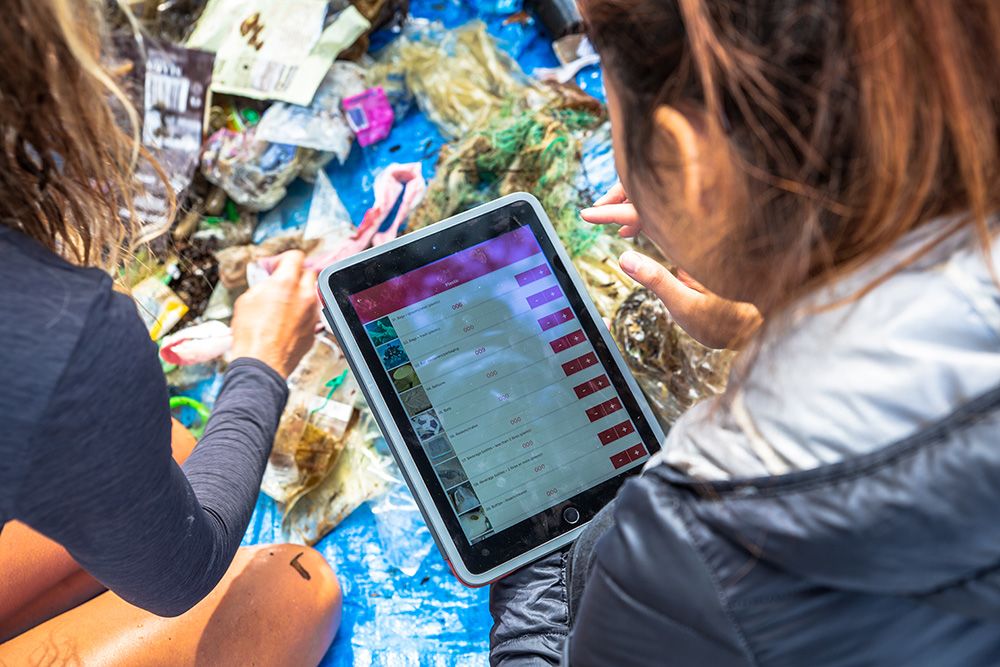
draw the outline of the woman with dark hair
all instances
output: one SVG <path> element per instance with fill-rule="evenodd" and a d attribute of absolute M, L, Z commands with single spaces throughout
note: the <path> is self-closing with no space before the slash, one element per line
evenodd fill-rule
<path fill-rule="evenodd" d="M 674 274 L 650 258 L 630 251 L 620 257 L 623 269 L 657 294 L 682 326 L 705 344 L 742 349 L 725 395 L 695 407 L 674 425 L 660 453 L 565 553 L 550 556 L 493 586 L 492 664 L 651 665 L 1000 665 L 1000 482 L 1000 131 L 1000 5 L 991 1 L 893 0 L 667 0 L 661 1 L 581 0 L 581 10 L 604 66 L 621 185 L 582 216 L 594 224 L 617 223 L 626 237 L 642 232 L 680 269 Z"/>
<path fill-rule="evenodd" d="M 314 272 L 304 269 L 302 252 L 282 256 L 273 275 L 239 297 L 232 322 L 234 358 L 200 443 L 171 422 L 166 385 L 155 348 L 131 298 L 113 289 L 112 278 L 137 235 L 134 202 L 140 194 L 135 171 L 139 145 L 135 112 L 102 64 L 104 2 L 97 0 L 14 0 L 5 3 L 0 35 L 5 63 L 0 87 L 0 418 L 0 664 L 172 665 L 316 665 L 332 641 L 339 622 L 341 597 L 336 577 L 318 552 L 291 544 L 240 548 L 287 395 L 285 379 L 309 348 L 317 320 Z M 113 104 L 132 119 L 132 135 L 119 129 Z"/>

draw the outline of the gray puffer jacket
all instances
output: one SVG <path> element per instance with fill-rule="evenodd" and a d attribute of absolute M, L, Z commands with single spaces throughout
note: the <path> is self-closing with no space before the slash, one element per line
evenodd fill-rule
<path fill-rule="evenodd" d="M 548 557 L 494 585 L 490 596 L 494 621 L 491 658 L 493 665 L 754 665 L 777 667 L 852 665 L 1000 665 L 1000 296 L 983 255 L 967 237 L 956 239 L 874 290 L 855 305 L 801 318 L 765 347 L 731 407 L 704 404 L 677 422 L 660 455 L 641 476 L 626 483 L 614 504 L 602 512 L 570 550 Z M 934 231 L 932 227 L 902 243 L 895 253 L 837 285 L 827 297 L 850 293 Z M 1000 248 L 990 260 L 1000 271 Z"/>

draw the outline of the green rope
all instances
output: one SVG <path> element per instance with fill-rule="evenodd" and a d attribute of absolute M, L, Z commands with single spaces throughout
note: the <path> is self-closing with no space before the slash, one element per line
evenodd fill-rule
<path fill-rule="evenodd" d="M 174 396 L 169 399 L 169 407 L 171 411 L 184 407 L 192 408 L 197 414 L 199 419 L 199 424 L 195 427 L 189 429 L 196 438 L 200 438 L 204 432 L 210 413 L 209 409 L 202 403 L 192 398 L 184 396 Z"/>
<path fill-rule="evenodd" d="M 327 395 L 323 403 L 308 413 L 311 415 L 324 409 L 332 399 L 333 394 L 343 385 L 347 378 L 348 374 L 348 370 L 345 369 L 341 374 L 333 378 L 325 385 L 329 390 Z"/>

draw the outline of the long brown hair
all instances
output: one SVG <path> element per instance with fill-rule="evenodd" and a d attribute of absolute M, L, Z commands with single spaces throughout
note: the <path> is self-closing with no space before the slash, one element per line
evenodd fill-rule
<path fill-rule="evenodd" d="M 11 0 L 4 5 L 4 20 L 0 22 L 0 41 L 5 59 L 0 78 L 0 222 L 24 233 L 76 264 L 114 268 L 122 250 L 127 248 L 137 219 L 132 202 L 139 190 L 134 171 L 143 154 L 138 141 L 138 115 L 101 59 L 105 52 L 104 3 L 97 0 Z"/>
<path fill-rule="evenodd" d="M 779 309 L 886 251 L 908 232 L 937 217 L 955 215 L 957 220 L 946 232 L 973 227 L 987 255 L 991 244 L 991 217 L 1000 207 L 1000 41 L 1000 3 L 989 0 L 584 0 L 589 32 L 617 89 L 625 122 L 630 171 L 648 179 L 653 173 L 654 115 L 658 106 L 693 103 L 704 107 L 712 133 L 726 143 L 725 155 L 735 155 L 741 187 L 751 196 L 746 216 L 728 229 L 726 242 L 768 273 L 768 288 L 761 298 L 767 310 Z M 858 296 L 887 278 L 891 271 L 859 292 Z M 940 236 L 922 249 L 921 255 L 940 241 Z"/>

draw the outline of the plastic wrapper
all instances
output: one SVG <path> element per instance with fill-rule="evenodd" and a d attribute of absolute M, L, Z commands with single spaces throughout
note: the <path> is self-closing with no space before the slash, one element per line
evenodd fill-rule
<path fill-rule="evenodd" d="M 283 144 L 275 144 L 257 140 L 253 128 L 240 132 L 224 128 L 214 133 L 205 144 L 201 160 L 202 174 L 211 182 L 223 188 L 236 203 L 256 211 L 272 208 L 285 196 L 287 185 L 299 174 L 305 150 Z"/>
<path fill-rule="evenodd" d="M 152 276 L 143 280 L 132 288 L 131 295 L 136 302 L 139 314 L 150 333 L 152 340 L 158 340 L 176 326 L 188 311 L 188 307 L 163 281 L 159 276 Z"/>
<path fill-rule="evenodd" d="M 343 450 L 347 431 L 356 425 L 358 416 L 354 406 L 358 390 L 350 374 L 345 375 L 347 363 L 336 344 L 324 335 L 317 337 L 312 347 L 288 379 L 289 398 L 281 419 L 261 489 L 279 502 L 290 503 L 315 487 L 325 478 Z"/>
<path fill-rule="evenodd" d="M 283 531 L 288 538 L 294 541 L 312 545 L 331 531 L 363 503 L 381 495 L 395 481 L 389 470 L 391 460 L 375 452 L 371 444 L 380 435 L 365 407 L 355 427 L 349 429 L 344 439 L 342 453 L 316 487 L 290 501 L 285 507 Z M 400 557 L 400 563 L 412 562 L 412 558 L 408 561 Z"/>
<path fill-rule="evenodd" d="M 162 170 L 162 177 L 151 161 L 143 160 L 137 165 L 136 178 L 143 186 L 143 192 L 133 203 L 140 226 L 132 242 L 139 244 L 149 242 L 165 233 L 173 222 L 170 216 L 172 197 L 181 198 L 188 187 L 197 168 L 202 139 L 202 124 L 207 95 L 213 68 L 213 54 L 150 40 L 139 41 L 129 34 L 116 40 L 120 51 L 132 59 L 131 79 L 126 87 L 135 99 L 135 106 L 142 111 L 142 143 Z"/>
<path fill-rule="evenodd" d="M 347 210 L 337 192 L 332 186 L 326 173 L 321 171 L 318 175 L 314 187 L 307 220 L 303 235 L 304 241 L 317 241 L 318 244 L 314 252 L 329 252 L 337 249 L 355 233 L 355 227 Z"/>
<path fill-rule="evenodd" d="M 475 21 L 449 32 L 439 23 L 414 21 L 404 31 L 404 35 L 378 55 L 379 65 L 373 69 L 373 82 L 384 87 L 392 102 L 394 90 L 398 90 L 398 77 L 402 76 L 420 108 L 438 127 L 443 134 L 452 138 L 463 136 L 486 120 L 493 113 L 511 102 L 527 107 L 540 106 L 545 100 L 545 93 L 521 72 L 516 63 L 498 49 L 483 23 Z"/>
<path fill-rule="evenodd" d="M 356 135 L 359 145 L 364 147 L 385 139 L 391 131 L 394 120 L 394 112 L 382 87 L 378 86 L 344 99 L 343 106 L 349 125 Z"/>
<path fill-rule="evenodd" d="M 202 320 L 212 320 L 227 321 L 232 317 L 235 300 L 234 294 L 224 286 L 220 280 L 216 285 L 202 315 Z"/>
<path fill-rule="evenodd" d="M 341 164 L 347 159 L 354 137 L 341 106 L 344 99 L 363 93 L 367 87 L 367 74 L 364 68 L 350 62 L 336 62 L 327 74 L 309 106 L 299 106 L 276 102 L 263 113 L 255 134 L 259 140 L 293 145 L 333 154 Z"/>
<path fill-rule="evenodd" d="M 734 352 L 709 349 L 696 342 L 675 323 L 661 300 L 644 288 L 639 288 L 628 297 L 619 309 L 614 319 L 612 331 L 623 352 L 628 365 L 654 410 L 658 419 L 666 431 L 694 403 L 723 392 Z"/>
<path fill-rule="evenodd" d="M 295 249 L 302 250 L 307 252 L 316 246 L 317 241 L 304 241 L 301 233 L 294 233 L 270 238 L 259 245 L 251 245 L 235 246 L 221 250 L 216 253 L 219 263 L 219 278 L 221 283 L 227 290 L 238 292 L 247 289 L 247 268 L 251 263 L 263 258 L 276 256 L 286 251 Z"/>
<path fill-rule="evenodd" d="M 192 240 L 214 240 L 219 248 L 223 248 L 235 245 L 243 245 L 251 242 L 258 218 L 256 212 L 244 210 L 233 220 L 211 216 L 206 217 L 202 219 L 197 230 L 192 236 Z"/>
<path fill-rule="evenodd" d="M 194 365 L 173 367 L 165 375 L 168 385 L 176 389 L 190 390 L 197 387 L 203 386 L 214 378 L 219 377 L 220 383 L 214 387 L 214 393 L 210 393 L 212 402 L 221 388 L 221 374 L 219 374 L 219 365 L 215 363 L 204 363 Z M 210 394 L 207 389 L 203 394 Z"/>

